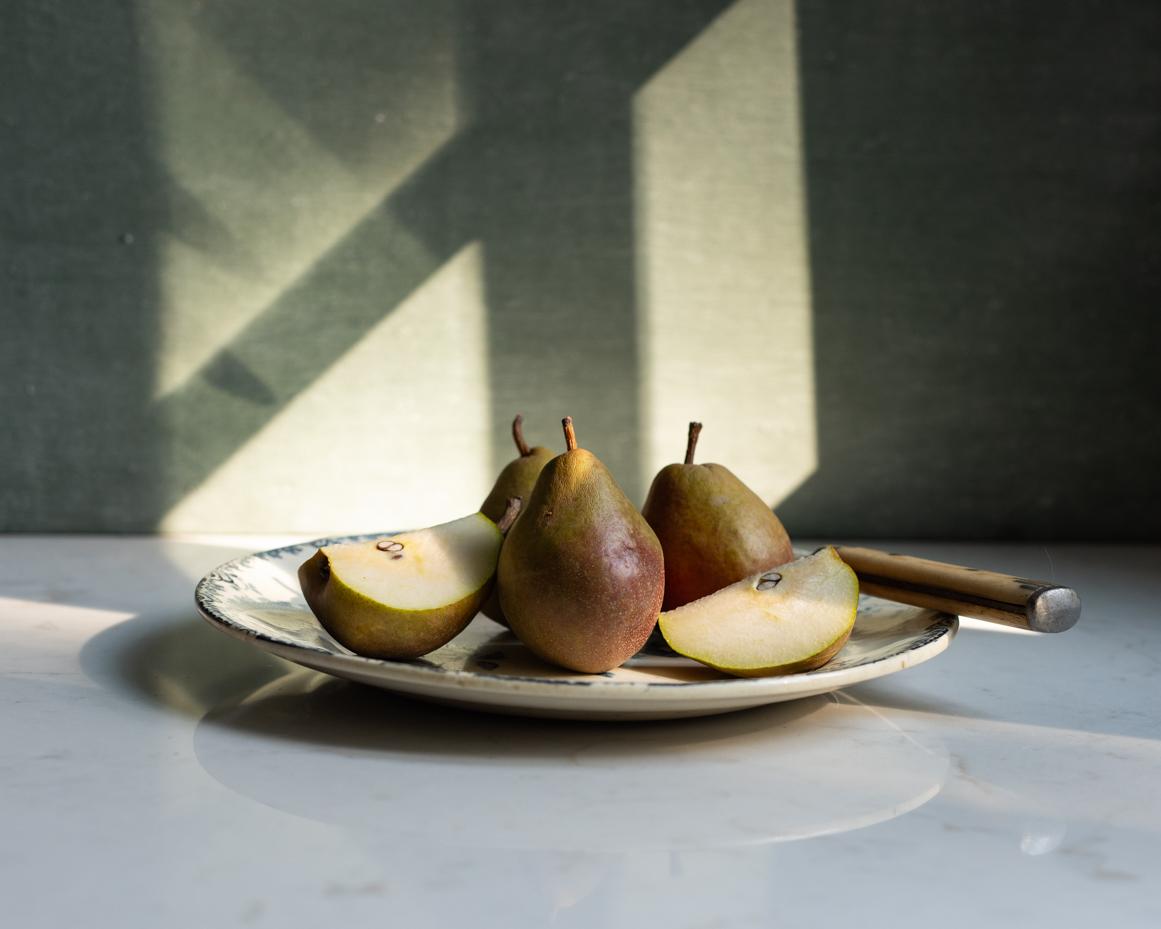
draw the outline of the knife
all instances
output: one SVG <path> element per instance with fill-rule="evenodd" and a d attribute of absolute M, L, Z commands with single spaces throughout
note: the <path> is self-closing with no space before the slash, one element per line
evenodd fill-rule
<path fill-rule="evenodd" d="M 907 604 L 1037 632 L 1052 633 L 1063 632 L 1076 624 L 1080 617 L 1081 601 L 1075 590 L 1055 584 L 860 547 L 835 546 L 835 552 L 856 572 L 862 593 Z"/>

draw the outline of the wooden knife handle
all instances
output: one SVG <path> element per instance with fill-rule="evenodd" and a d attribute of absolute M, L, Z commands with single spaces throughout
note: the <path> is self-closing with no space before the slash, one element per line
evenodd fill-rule
<path fill-rule="evenodd" d="M 1070 588 L 1044 582 L 858 547 L 836 546 L 835 551 L 855 572 L 859 579 L 861 592 L 890 600 L 1038 632 L 1055 633 L 1070 629 L 1080 618 L 1081 605 L 1079 595 Z"/>

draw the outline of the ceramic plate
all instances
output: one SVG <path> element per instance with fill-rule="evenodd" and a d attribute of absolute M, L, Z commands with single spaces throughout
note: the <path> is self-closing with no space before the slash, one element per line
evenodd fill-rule
<path fill-rule="evenodd" d="M 304 600 L 297 579 L 297 569 L 319 546 L 383 537 L 381 533 L 328 539 L 280 548 L 236 559 L 207 574 L 196 588 L 196 603 L 203 616 L 218 629 L 299 665 L 432 702 L 508 714 L 564 718 L 640 720 L 712 715 L 829 692 L 921 663 L 945 650 L 958 628 L 957 617 L 861 595 L 855 626 L 847 644 L 827 665 L 809 672 L 777 677 L 749 679 L 734 678 L 671 652 L 657 633 L 644 649 L 619 668 L 601 675 L 578 674 L 541 662 L 504 627 L 480 615 L 455 640 L 415 661 L 386 661 L 358 656 L 338 643 L 321 627 Z"/>

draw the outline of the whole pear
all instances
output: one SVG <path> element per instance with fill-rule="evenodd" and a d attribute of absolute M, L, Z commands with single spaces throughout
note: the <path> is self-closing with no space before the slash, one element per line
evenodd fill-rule
<path fill-rule="evenodd" d="M 643 646 L 655 626 L 661 607 L 664 585 L 663 555 L 658 539 L 601 462 L 588 451 L 577 447 L 570 417 L 563 420 L 568 451 L 547 463 L 501 551 L 497 574 L 500 599 L 513 632 L 539 657 L 568 669 L 600 674 L 623 663 Z"/>
<path fill-rule="evenodd" d="M 763 570 L 794 560 L 790 539 L 774 511 L 728 469 L 718 464 L 694 464 L 694 454 L 701 423 L 690 423 L 685 463 L 666 466 L 654 478 L 642 513 L 658 537 L 665 556 L 665 592 L 663 610 L 668 611 L 701 598 Z"/>
<path fill-rule="evenodd" d="M 554 456 L 552 451 L 542 446 L 528 447 L 522 433 L 523 414 L 517 414 L 512 424 L 512 433 L 519 455 L 502 470 L 488 496 L 479 511 L 495 522 L 500 522 L 510 498 L 517 497 L 527 501 L 543 468 Z M 508 626 L 498 595 L 498 589 L 494 588 L 481 609 L 487 617 Z"/>

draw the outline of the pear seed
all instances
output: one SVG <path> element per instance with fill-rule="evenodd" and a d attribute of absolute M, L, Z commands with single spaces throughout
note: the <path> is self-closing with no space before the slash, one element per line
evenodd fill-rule
<path fill-rule="evenodd" d="M 776 572 L 771 572 L 762 577 L 756 587 L 757 590 L 762 591 L 773 589 L 781 580 L 782 576 Z"/>
<path fill-rule="evenodd" d="M 394 560 L 398 560 L 402 559 L 403 555 L 396 554 L 392 556 L 393 561 Z"/>
<path fill-rule="evenodd" d="M 386 552 L 396 552 L 403 549 L 403 544 L 396 541 L 385 540 L 378 542 L 377 546 L 378 550 Z"/>

